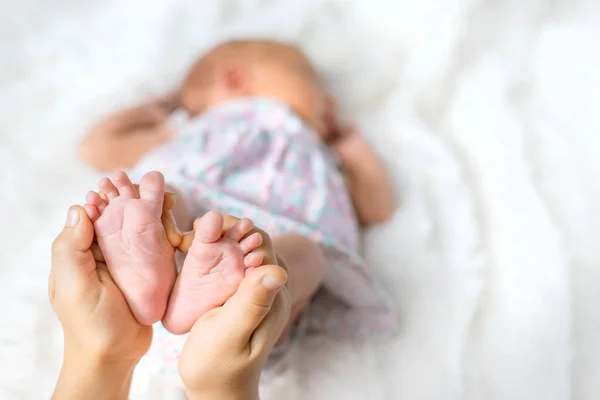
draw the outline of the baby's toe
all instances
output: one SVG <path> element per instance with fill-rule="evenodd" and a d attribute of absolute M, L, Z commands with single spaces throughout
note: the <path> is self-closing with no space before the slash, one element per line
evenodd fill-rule
<path fill-rule="evenodd" d="M 239 242 L 247 234 L 251 231 L 254 226 L 253 222 L 249 219 L 245 218 L 242 218 L 233 225 L 227 232 L 225 236 L 234 241 Z"/>
<path fill-rule="evenodd" d="M 100 213 L 98 209 L 95 205 L 89 203 L 84 205 L 84 209 L 86 212 L 92 223 L 93 223 L 100 217 Z"/>
<path fill-rule="evenodd" d="M 259 252 L 251 252 L 244 257 L 244 264 L 246 268 L 252 268 L 261 266 L 265 257 Z"/>
<path fill-rule="evenodd" d="M 96 209 L 101 213 L 106 207 L 106 202 L 97 192 L 93 191 L 89 191 L 86 196 L 86 202 L 91 205 L 95 206 Z"/>
<path fill-rule="evenodd" d="M 239 244 L 244 254 L 246 254 L 257 248 L 261 245 L 263 241 L 262 236 L 260 233 L 256 232 L 241 240 Z"/>
<path fill-rule="evenodd" d="M 154 202 L 160 204 L 161 209 L 165 191 L 165 182 L 164 177 L 161 173 L 156 171 L 152 171 L 144 175 L 141 180 L 139 186 L 139 198 L 143 200 Z"/>
<path fill-rule="evenodd" d="M 138 193 L 131 181 L 125 172 L 119 170 L 114 176 L 113 180 L 117 187 L 120 195 L 129 198 L 134 198 L 134 199 L 138 198 Z"/>
<path fill-rule="evenodd" d="M 195 221 L 194 226 L 195 235 L 193 239 L 205 243 L 212 243 L 218 241 L 221 237 L 223 226 L 223 215 L 215 211 L 210 211 L 203 216 Z"/>
<path fill-rule="evenodd" d="M 109 202 L 113 200 L 120 195 L 117 188 L 110 179 L 105 177 L 100 181 L 98 185 L 100 190 L 103 192 Z"/>

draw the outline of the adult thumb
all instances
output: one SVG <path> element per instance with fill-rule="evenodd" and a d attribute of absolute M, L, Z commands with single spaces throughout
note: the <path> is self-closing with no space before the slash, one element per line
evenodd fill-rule
<path fill-rule="evenodd" d="M 223 317 L 232 322 L 228 326 L 229 331 L 227 334 L 229 338 L 241 347 L 246 346 L 257 328 L 263 321 L 271 309 L 275 298 L 277 294 L 283 287 L 287 280 L 287 274 L 283 268 L 275 265 L 266 265 L 257 268 L 249 274 L 240 285 L 238 290 L 223 306 Z"/>
<path fill-rule="evenodd" d="M 88 276 L 96 266 L 94 258 L 90 249 L 94 238 L 94 228 L 92 223 L 83 208 L 79 206 L 74 206 L 69 209 L 67 216 L 67 220 L 63 229 L 52 244 L 52 269 L 55 279 L 70 276 L 76 279 L 84 274 Z"/>

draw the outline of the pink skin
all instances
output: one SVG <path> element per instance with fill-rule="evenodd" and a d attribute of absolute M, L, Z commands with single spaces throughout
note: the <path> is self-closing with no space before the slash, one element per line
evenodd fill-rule
<path fill-rule="evenodd" d="M 162 319 L 166 328 L 176 334 L 187 333 L 195 321 L 202 315 L 213 308 L 222 305 L 236 290 L 248 271 L 261 265 L 264 256 L 259 252 L 254 252 L 262 243 L 262 237 L 258 232 L 249 234 L 255 225 L 248 219 L 240 219 L 223 235 L 223 216 L 216 212 L 210 212 L 196 221 L 194 239 L 177 281 L 173 246 L 169 243 L 161 219 L 165 189 L 164 176 L 158 172 L 150 172 L 142 178 L 138 192 L 125 173 L 119 171 L 112 180 L 105 178 L 100 181 L 99 188 L 104 194 L 105 198 L 93 191 L 88 192 L 84 208 L 94 224 L 98 244 L 113 278 L 123 293 L 135 317 L 141 323 L 149 325 Z"/>
<path fill-rule="evenodd" d="M 163 175 L 157 172 L 150 172 L 143 177 L 140 183 L 139 194 L 125 173 L 119 171 L 112 181 L 106 177 L 100 181 L 99 188 L 107 199 L 102 198 L 98 193 L 91 191 L 87 194 L 85 209 L 94 224 L 98 244 L 113 278 L 125 296 L 133 314 L 140 323 L 150 325 L 160 320 L 164 314 L 171 289 L 175 280 L 176 272 L 174 260 L 174 248 L 169 244 L 161 219 L 165 185 Z"/>
<path fill-rule="evenodd" d="M 175 334 L 183 334 L 188 332 L 199 317 L 214 308 L 223 305 L 236 291 L 247 273 L 256 267 L 260 266 L 263 260 L 262 254 L 253 251 L 262 245 L 262 235 L 257 232 L 249 234 L 255 225 L 248 219 L 241 219 L 232 226 L 227 232 L 223 235 L 224 218 L 219 212 L 211 211 L 195 222 L 194 226 L 195 236 L 171 295 L 167 310 L 162 322 L 166 329 Z"/>

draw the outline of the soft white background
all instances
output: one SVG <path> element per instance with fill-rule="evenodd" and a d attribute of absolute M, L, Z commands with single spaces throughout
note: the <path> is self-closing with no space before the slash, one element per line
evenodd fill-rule
<path fill-rule="evenodd" d="M 293 366 L 278 377 L 265 380 L 264 399 L 482 399 L 486 400 L 599 399 L 600 395 L 600 15 L 598 0 L 330 0 L 326 1 L 64 0 L 2 0 L 0 10 L 0 277 L 0 399 L 47 399 L 60 365 L 61 331 L 46 301 L 46 281 L 49 268 L 49 244 L 64 222 L 68 205 L 83 202 L 86 190 L 94 186 L 99 176 L 76 161 L 75 148 L 87 125 L 107 112 L 174 87 L 190 62 L 205 48 L 226 35 L 250 33 L 300 41 L 324 73 L 347 115 L 353 115 L 393 171 L 399 197 L 399 209 L 392 222 L 366 234 L 364 253 L 397 302 L 402 321 L 401 335 L 391 342 L 363 344 L 308 340 L 292 353 Z M 162 398 L 175 392 L 150 389 L 155 381 L 149 373 L 156 361 L 145 361 L 133 391 L 136 398 Z"/>

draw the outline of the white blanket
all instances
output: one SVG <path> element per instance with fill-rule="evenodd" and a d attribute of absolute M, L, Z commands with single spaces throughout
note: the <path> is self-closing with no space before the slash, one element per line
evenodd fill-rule
<path fill-rule="evenodd" d="M 40 399 L 49 397 L 60 363 L 62 333 L 45 299 L 50 243 L 63 224 L 68 205 L 81 202 L 100 176 L 77 162 L 75 146 L 90 122 L 124 105 L 173 88 L 190 62 L 215 41 L 233 35 L 254 35 L 295 40 L 302 44 L 325 74 L 346 115 L 354 117 L 393 171 L 399 199 L 398 211 L 390 223 L 365 233 L 365 255 L 396 300 L 403 325 L 399 336 L 392 341 L 365 344 L 333 342 L 317 338 L 305 341 L 292 353 L 293 366 L 281 375 L 264 380 L 264 399 L 457 399 L 516 400 L 557 399 L 590 400 L 600 398 L 600 67 L 600 14 L 597 0 L 370 0 L 276 1 L 240 0 L 17 1 L 5 3 L 0 18 L 0 210 L 3 227 L 0 243 L 0 301 L 3 318 L 0 330 L 0 399 Z M 157 361 L 145 360 L 137 376 L 132 397 L 146 399 L 177 395 L 167 387 L 155 392 L 155 379 L 148 373 Z"/>

